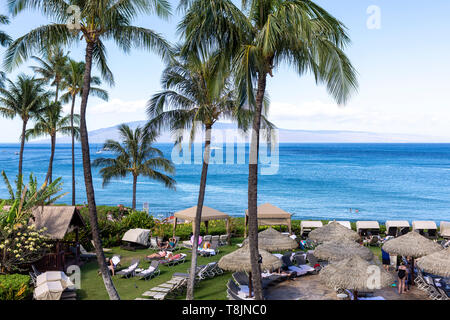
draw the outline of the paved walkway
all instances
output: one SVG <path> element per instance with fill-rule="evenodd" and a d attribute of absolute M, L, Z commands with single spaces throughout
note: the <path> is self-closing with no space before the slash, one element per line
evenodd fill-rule
<path fill-rule="evenodd" d="M 294 280 L 288 280 L 268 289 L 265 296 L 269 300 L 337 300 L 336 291 L 327 287 L 319 280 L 319 275 L 308 275 L 297 278 Z M 396 287 L 389 287 L 384 289 L 375 291 L 373 296 L 381 296 L 388 300 L 427 300 L 429 299 L 427 294 L 416 287 L 412 287 L 410 291 L 405 294 L 399 295 Z"/>

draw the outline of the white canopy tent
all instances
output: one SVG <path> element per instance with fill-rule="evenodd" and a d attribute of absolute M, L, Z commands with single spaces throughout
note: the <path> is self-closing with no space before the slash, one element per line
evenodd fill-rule
<path fill-rule="evenodd" d="M 450 222 L 442 221 L 440 223 L 440 233 L 441 237 L 448 239 L 450 238 Z"/>
<path fill-rule="evenodd" d="M 149 244 L 149 235 L 151 231 L 151 230 L 146 229 L 142 229 L 136 228 L 138 229 L 131 229 L 126 232 L 121 240 L 124 241 L 139 244 L 144 246 L 148 246 Z"/>
<path fill-rule="evenodd" d="M 385 225 L 386 227 L 386 234 L 389 235 L 394 236 L 394 237 L 399 235 L 400 234 L 406 234 L 408 231 L 409 233 L 410 225 L 408 221 L 394 220 L 389 220 L 391 221 L 386 221 Z"/>
<path fill-rule="evenodd" d="M 311 231 L 314 229 L 318 228 L 323 227 L 323 225 L 322 221 L 301 221 L 301 228 L 300 235 L 302 236 L 306 235 Z"/>
<path fill-rule="evenodd" d="M 275 206 L 269 203 L 258 205 L 257 210 L 257 216 L 258 226 L 266 226 L 283 225 L 287 226 L 290 235 L 292 233 L 291 224 L 291 214 L 278 207 Z M 247 237 L 248 219 L 248 208 L 245 212 L 245 222 L 244 237 Z"/>
<path fill-rule="evenodd" d="M 365 235 L 368 233 L 366 232 L 371 232 L 373 234 L 379 234 L 380 227 L 378 221 L 357 221 L 356 224 L 357 233 L 358 233 L 361 235 Z"/>
<path fill-rule="evenodd" d="M 428 238 L 436 238 L 437 236 L 437 226 L 435 222 L 433 221 L 413 221 L 412 224 L 412 229 L 422 235 Z"/>
<path fill-rule="evenodd" d="M 333 223 L 331 222 L 336 222 L 345 227 L 349 229 L 351 229 L 351 222 L 349 221 L 329 221 L 328 224 Z"/>

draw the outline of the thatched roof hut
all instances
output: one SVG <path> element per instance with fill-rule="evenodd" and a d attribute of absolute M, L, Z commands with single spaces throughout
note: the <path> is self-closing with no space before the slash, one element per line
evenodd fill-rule
<path fill-rule="evenodd" d="M 418 233 L 414 231 L 415 232 L 410 232 L 397 238 L 386 241 L 382 248 L 385 251 L 391 254 L 399 255 L 404 256 L 410 256 L 414 258 L 418 258 L 444 249 L 440 245 L 426 238 Z"/>
<path fill-rule="evenodd" d="M 347 239 L 352 241 L 356 241 L 360 239 L 360 236 L 354 231 L 343 226 L 337 222 L 332 222 L 324 226 L 311 231 L 308 236 L 312 240 L 319 242 L 333 241 L 340 239 Z"/>
<path fill-rule="evenodd" d="M 353 256 L 353 257 L 334 263 L 328 265 L 322 269 L 319 275 L 321 281 L 323 281 L 328 287 L 335 288 L 348 289 L 358 291 L 365 291 L 379 289 L 389 286 L 395 281 L 394 277 L 380 266 L 375 265 L 357 256 Z M 373 276 L 378 273 L 379 277 Z"/>
<path fill-rule="evenodd" d="M 80 227 L 84 227 L 85 225 L 84 221 L 78 209 L 73 206 L 39 206 L 32 209 L 33 218 L 32 222 L 37 229 L 47 228 L 46 232 L 45 232 L 48 237 L 54 240 L 62 240 L 66 234 Z"/>
<path fill-rule="evenodd" d="M 374 256 L 371 250 L 364 246 L 362 246 L 355 242 L 344 239 L 338 242 L 331 241 L 323 243 L 315 248 L 314 252 L 314 256 L 322 260 L 337 261 L 353 257 L 354 256 L 358 256 L 365 260 L 373 260 Z"/>
<path fill-rule="evenodd" d="M 422 269 L 426 272 L 436 275 L 444 277 L 450 277 L 450 247 L 445 249 L 431 254 L 418 259 L 417 262 L 418 267 Z"/>
<path fill-rule="evenodd" d="M 295 249 L 299 246 L 297 242 L 288 236 L 284 235 L 277 231 L 272 228 L 268 228 L 258 234 L 258 248 L 272 252 L 291 250 Z M 248 238 L 244 240 L 243 245 L 248 244 Z"/>
<path fill-rule="evenodd" d="M 241 248 L 231 253 L 224 256 L 219 260 L 218 264 L 221 269 L 231 271 L 242 271 L 251 272 L 252 266 L 250 260 L 250 252 L 249 247 L 250 246 L 246 245 Z M 262 257 L 261 270 L 274 270 L 280 268 L 282 264 L 281 260 L 270 253 L 262 249 L 259 249 L 259 253 Z"/>

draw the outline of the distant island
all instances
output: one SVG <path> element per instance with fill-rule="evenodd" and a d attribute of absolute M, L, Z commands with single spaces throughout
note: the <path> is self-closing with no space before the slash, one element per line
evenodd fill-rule
<path fill-rule="evenodd" d="M 279 143 L 448 143 L 448 139 L 437 137 L 408 134 L 386 133 L 379 133 L 359 131 L 315 130 L 295 130 L 278 128 Z M 89 143 L 104 143 L 105 140 L 110 139 L 118 140 L 118 125 L 110 127 L 94 130 L 89 132 Z M 236 125 L 229 123 L 219 122 L 214 125 L 213 130 L 236 130 Z M 163 132 L 158 139 L 158 143 L 171 143 L 173 140 L 169 132 Z M 126 123 L 133 129 L 139 126 L 144 126 L 147 122 L 143 120 Z M 70 137 L 59 137 L 56 143 L 71 143 Z M 48 143 L 51 141 L 47 139 L 45 140 L 35 140 L 31 143 Z"/>

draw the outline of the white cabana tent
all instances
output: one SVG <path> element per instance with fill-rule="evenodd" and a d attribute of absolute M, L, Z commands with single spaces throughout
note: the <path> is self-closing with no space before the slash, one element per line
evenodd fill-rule
<path fill-rule="evenodd" d="M 345 227 L 349 229 L 351 229 L 351 222 L 349 221 L 334 221 L 335 222 L 336 222 Z M 329 220 L 328 224 L 332 223 L 333 221 L 330 221 Z"/>
<path fill-rule="evenodd" d="M 230 221 L 231 217 L 227 214 L 212 208 L 206 206 L 202 206 L 201 220 L 204 224 L 206 229 L 206 234 L 209 233 L 208 229 L 209 221 L 214 220 L 226 220 L 226 231 L 228 235 L 229 233 Z M 177 212 L 174 215 L 175 218 L 173 222 L 173 235 L 175 236 L 176 227 L 179 219 L 182 220 L 192 222 L 192 230 L 194 234 L 195 223 L 194 222 L 196 217 L 197 207 L 198 206 L 194 206 Z"/>
<path fill-rule="evenodd" d="M 413 221 L 412 223 L 412 227 L 413 231 L 417 231 L 418 232 L 422 235 L 428 238 L 436 238 L 437 236 L 437 226 L 435 222 L 433 221 Z"/>
<path fill-rule="evenodd" d="M 131 229 L 126 232 L 123 237 L 122 240 L 128 242 L 142 245 L 143 246 L 148 246 L 149 244 L 149 235 L 151 231 L 151 230 L 146 229 L 142 229 L 136 228 L 138 229 Z"/>
<path fill-rule="evenodd" d="M 300 235 L 302 236 L 306 236 L 311 231 L 314 229 L 318 228 L 323 227 L 323 225 L 322 221 L 301 221 L 301 228 Z"/>
<path fill-rule="evenodd" d="M 440 233 L 441 237 L 446 238 L 444 239 L 449 239 L 450 237 L 450 222 L 442 221 L 440 223 Z"/>
<path fill-rule="evenodd" d="M 409 233 L 410 225 L 408 221 L 393 220 L 389 220 L 391 221 L 386 221 L 385 225 L 386 227 L 386 234 L 392 236 L 397 237 L 395 236 L 406 234 L 408 231 Z"/>
<path fill-rule="evenodd" d="M 286 225 L 290 235 L 292 233 L 291 228 L 291 214 L 269 203 L 265 203 L 257 207 L 257 216 L 258 226 L 263 226 Z M 244 237 L 247 237 L 248 219 L 248 208 L 245 212 L 245 222 Z"/>
<path fill-rule="evenodd" d="M 357 221 L 356 224 L 357 233 L 358 233 L 361 235 L 367 235 L 367 232 L 371 232 L 373 234 L 379 234 L 380 227 L 378 222 L 376 221 Z"/>

